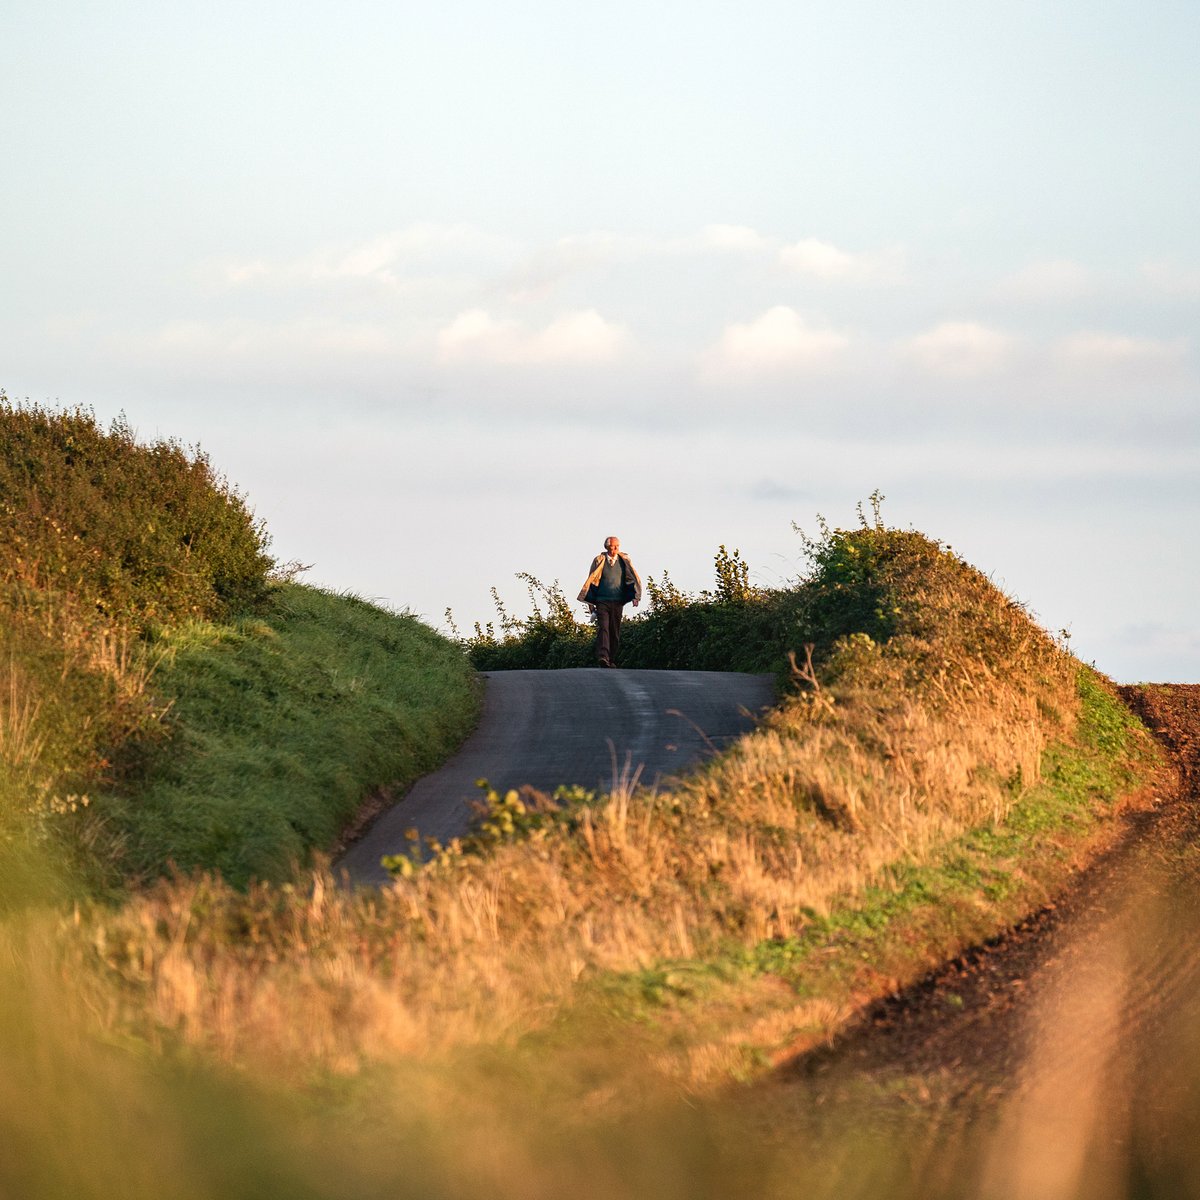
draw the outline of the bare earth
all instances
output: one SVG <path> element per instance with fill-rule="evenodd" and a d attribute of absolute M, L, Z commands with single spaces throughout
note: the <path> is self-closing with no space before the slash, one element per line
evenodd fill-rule
<path fill-rule="evenodd" d="M 1200 685 L 1124 687 L 1123 696 L 1170 752 L 1178 770 L 1163 773 L 1154 808 L 1127 816 L 1120 838 L 1063 895 L 999 937 L 942 967 L 908 990 L 877 1004 L 835 1044 L 803 1055 L 781 1068 L 770 1084 L 804 1106 L 886 1095 L 919 1107 L 986 1113 L 1008 1123 L 1003 1173 L 992 1182 L 1008 1196 L 1068 1194 L 1094 1165 L 1097 1143 L 1116 1155 L 1133 1120 L 1132 1108 L 1155 1102 L 1168 1059 L 1190 1053 L 1179 1032 L 1195 1029 L 1200 987 Z M 1024 1187 L 1017 1170 L 1043 1170 L 1049 1160 L 1063 1176 L 1063 1189 L 1051 1188 L 1043 1174 Z M 1051 1157 L 1021 1152 L 1022 1143 L 1056 1146 Z M 1101 1125 L 1112 1135 L 1097 1141 Z"/>

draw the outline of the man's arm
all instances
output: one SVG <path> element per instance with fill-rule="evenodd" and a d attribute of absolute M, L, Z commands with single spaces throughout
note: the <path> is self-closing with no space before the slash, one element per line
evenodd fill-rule
<path fill-rule="evenodd" d="M 637 571 L 628 555 L 623 554 L 622 556 L 633 578 L 635 586 L 634 596 L 632 602 L 635 608 L 639 605 L 642 594 L 642 582 Z"/>
<path fill-rule="evenodd" d="M 592 582 L 592 577 L 595 573 L 598 565 L 603 557 L 603 555 L 596 555 L 593 559 L 588 570 L 588 574 L 577 598 L 578 601 L 588 603 L 589 612 L 595 613 L 594 606 L 587 602 L 586 597 Z"/>

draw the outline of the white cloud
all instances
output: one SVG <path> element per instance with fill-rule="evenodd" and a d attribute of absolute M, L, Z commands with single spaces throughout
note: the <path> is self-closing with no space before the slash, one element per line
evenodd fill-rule
<path fill-rule="evenodd" d="M 297 258 L 273 263 L 263 258 L 230 261 L 221 265 L 219 275 L 227 285 L 236 286 L 259 282 L 288 284 L 327 282 L 345 280 L 370 281 L 397 288 L 414 275 L 468 270 L 481 273 L 511 262 L 518 251 L 518 244 L 467 224 L 446 225 L 430 222 L 420 222 L 355 243 L 325 245 Z"/>
<path fill-rule="evenodd" d="M 774 243 L 748 226 L 729 224 L 709 224 L 697 233 L 673 238 L 664 238 L 599 230 L 561 237 L 551 244 L 532 253 L 505 277 L 506 298 L 515 302 L 543 300 L 561 285 L 582 275 L 616 265 L 625 265 L 650 260 L 677 259 L 733 254 L 751 254 L 769 251 Z"/>
<path fill-rule="evenodd" d="M 632 261 L 658 252 L 658 244 L 651 239 L 600 230 L 594 230 L 583 234 L 565 236 L 529 255 L 504 277 L 504 287 L 508 300 L 519 303 L 546 299 L 559 285 L 573 278 L 615 263 Z"/>
<path fill-rule="evenodd" d="M 737 252 L 762 250 L 770 245 L 769 240 L 752 228 L 740 225 L 718 224 L 710 224 L 705 227 L 699 240 L 701 247 L 721 251 L 730 251 Z"/>
<path fill-rule="evenodd" d="M 1031 262 L 1002 280 L 997 290 L 1004 297 L 1026 302 L 1063 301 L 1080 299 L 1096 290 L 1098 280 L 1090 269 L 1069 259 L 1057 258 Z"/>
<path fill-rule="evenodd" d="M 225 263 L 220 269 L 220 275 L 226 283 L 232 286 L 237 286 L 270 276 L 274 270 L 270 264 L 262 258 L 250 260 Z"/>
<path fill-rule="evenodd" d="M 1018 339 L 1002 331 L 971 321 L 946 321 L 926 332 L 900 343 L 901 354 L 922 369 L 933 374 L 960 378 L 989 374 L 1008 364 L 1019 344 Z"/>
<path fill-rule="evenodd" d="M 606 320 L 592 308 L 559 316 L 541 329 L 531 329 L 515 320 L 494 318 L 484 309 L 473 309 L 461 313 L 437 334 L 438 355 L 443 362 L 474 361 L 508 365 L 533 365 L 563 363 L 603 363 L 617 358 L 630 344 L 631 338 L 623 328 Z"/>
<path fill-rule="evenodd" d="M 753 320 L 727 326 L 716 344 L 702 358 L 702 373 L 710 377 L 742 372 L 825 371 L 837 366 L 852 341 L 847 334 L 813 323 L 788 306 L 778 305 Z"/>
<path fill-rule="evenodd" d="M 311 363 L 322 358 L 369 355 L 376 358 L 397 352 L 397 338 L 386 329 L 374 324 L 312 318 L 305 318 L 289 322 L 230 320 L 212 323 L 188 320 L 171 321 L 147 335 L 117 340 L 118 347 L 142 357 L 192 364 L 199 361 L 253 362 L 267 364 L 274 358 Z"/>
<path fill-rule="evenodd" d="M 904 267 L 904 254 L 898 247 L 875 253 L 854 253 L 845 251 L 828 242 L 813 238 L 807 238 L 781 248 L 778 257 L 781 265 L 788 270 L 822 280 L 857 283 L 876 283 L 895 282 L 902 276 Z"/>
<path fill-rule="evenodd" d="M 296 395 L 394 378 L 397 367 L 412 359 L 416 346 L 389 324 L 333 317 L 304 316 L 291 319 L 268 320 L 237 318 L 214 320 L 177 319 L 135 331 L 111 331 L 96 343 L 101 362 L 113 365 L 121 378 L 135 374 L 143 380 L 174 381 L 185 378 L 195 387 L 236 383 L 248 398 L 259 388 L 285 383 L 295 387 Z"/>
<path fill-rule="evenodd" d="M 1061 339 L 1056 346 L 1058 357 L 1070 367 L 1104 371 L 1128 369 L 1139 370 L 1152 370 L 1172 369 L 1181 365 L 1187 357 L 1188 345 L 1184 339 L 1167 340 L 1097 331 L 1083 331 Z"/>
<path fill-rule="evenodd" d="M 1140 276 L 1154 293 L 1175 298 L 1192 299 L 1200 296 L 1200 269 L 1190 268 L 1165 260 L 1143 262 L 1140 268 Z"/>

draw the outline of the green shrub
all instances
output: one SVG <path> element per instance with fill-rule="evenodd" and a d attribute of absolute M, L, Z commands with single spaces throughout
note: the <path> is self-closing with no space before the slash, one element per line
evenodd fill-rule
<path fill-rule="evenodd" d="M 0 579 L 10 591 L 19 586 L 66 597 L 116 623 L 138 627 L 185 618 L 219 619 L 262 606 L 267 594 L 267 574 L 272 565 L 263 524 L 199 449 L 187 450 L 172 439 L 141 445 L 125 420 L 119 418 L 105 433 L 91 413 L 81 408 L 57 411 L 13 403 L 0 391 Z"/>
<path fill-rule="evenodd" d="M 822 521 L 820 539 L 803 538 L 811 569 L 806 577 L 785 588 L 760 588 L 749 583 L 749 566 L 737 551 L 720 545 L 714 557 L 715 587 L 693 595 L 679 589 L 664 571 L 660 580 L 647 576 L 648 612 L 628 616 L 622 626 L 621 665 L 631 668 L 786 672 L 789 653 L 813 642 L 825 658 L 839 638 L 860 632 L 884 642 L 896 628 L 888 572 L 891 562 L 926 541 L 921 535 L 884 529 L 877 510 L 882 496 L 874 495 L 874 522 L 860 513 L 860 528 L 848 531 L 831 529 Z M 525 574 L 533 611 L 523 620 L 508 613 L 493 587 L 500 624 L 475 625 L 475 636 L 462 641 L 476 667 L 483 670 L 587 666 L 593 662 L 591 627 L 576 620 L 557 583 L 549 586 Z M 549 602 L 544 613 L 538 599 Z"/>

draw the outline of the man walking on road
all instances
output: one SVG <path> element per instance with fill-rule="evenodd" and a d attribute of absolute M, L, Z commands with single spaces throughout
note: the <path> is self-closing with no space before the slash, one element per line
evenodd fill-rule
<path fill-rule="evenodd" d="M 579 601 L 586 603 L 597 619 L 597 659 L 601 667 L 615 667 L 619 651 L 621 617 L 624 604 L 631 601 L 636 608 L 640 603 L 642 588 L 641 581 L 627 554 L 621 552 L 619 538 L 611 536 L 604 541 L 604 551 L 593 559 L 588 577 L 578 596 Z"/>

